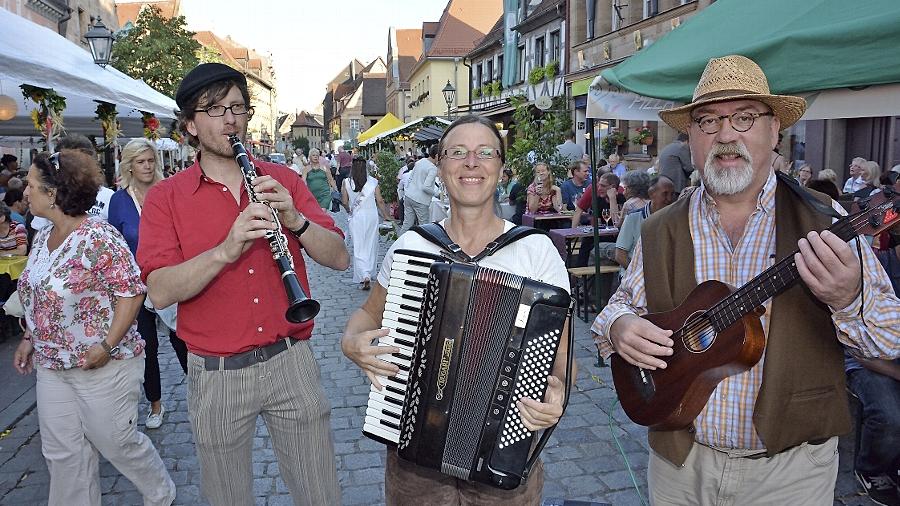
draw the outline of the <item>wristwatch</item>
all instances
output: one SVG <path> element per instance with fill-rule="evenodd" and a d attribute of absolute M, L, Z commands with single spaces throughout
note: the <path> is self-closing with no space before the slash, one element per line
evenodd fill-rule
<path fill-rule="evenodd" d="M 310 224 L 310 220 L 301 213 L 299 215 L 305 222 L 303 226 L 296 230 L 289 230 L 293 235 L 299 239 L 302 234 L 309 228 Z"/>
<path fill-rule="evenodd" d="M 111 356 L 116 355 L 119 351 L 119 346 L 117 345 L 113 347 L 108 344 L 105 339 L 101 339 L 100 343 L 104 350 Z"/>

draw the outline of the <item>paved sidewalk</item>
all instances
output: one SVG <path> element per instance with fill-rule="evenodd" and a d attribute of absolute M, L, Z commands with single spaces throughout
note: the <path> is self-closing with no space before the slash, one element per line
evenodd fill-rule
<path fill-rule="evenodd" d="M 567 411 L 543 455 L 546 473 L 544 496 L 548 505 L 563 499 L 579 499 L 624 506 L 641 504 L 625 464 L 626 456 L 642 493 L 646 497 L 647 430 L 630 422 L 616 404 L 609 368 L 596 368 L 596 355 L 588 334 L 588 325 L 576 319 L 576 355 L 580 371 Z M 384 447 L 360 435 L 369 386 L 363 374 L 340 353 L 339 341 L 346 320 L 368 295 L 352 283 L 352 271 L 337 273 L 308 263 L 313 295 L 322 305 L 312 342 L 321 369 L 323 385 L 332 405 L 332 424 L 344 505 L 382 504 Z M 178 488 L 177 505 L 206 504 L 200 494 L 200 475 L 187 416 L 186 381 L 170 346 L 162 338 L 160 354 L 164 403 L 168 411 L 162 428 L 146 431 L 158 448 Z M 36 409 L 30 408 L 8 433 L 0 435 L 0 505 L 46 505 L 48 474 L 41 452 Z M 256 505 L 292 505 L 279 473 L 271 441 L 260 418 L 254 443 L 253 465 Z M 104 505 L 139 505 L 143 502 L 133 485 L 104 460 L 100 468 Z M 841 468 L 836 489 L 836 504 L 853 505 L 870 504 L 867 499 L 858 496 L 851 472 L 853 441 L 851 436 L 841 441 Z M 142 425 L 148 405 L 142 403 L 140 420 Z M 1 368 L 11 367 L 5 356 Z M 343 212 L 338 219 L 345 224 Z M 383 253 L 388 243 L 381 243 Z"/>

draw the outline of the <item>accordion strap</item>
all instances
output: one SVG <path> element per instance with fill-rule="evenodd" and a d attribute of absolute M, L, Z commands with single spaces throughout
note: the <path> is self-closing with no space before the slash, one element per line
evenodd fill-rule
<path fill-rule="evenodd" d="M 446 231 L 440 224 L 435 222 L 416 226 L 411 229 L 425 239 L 439 246 L 454 260 L 466 263 L 476 263 L 486 257 L 493 254 L 508 245 L 530 235 L 537 234 L 547 234 L 543 231 L 530 227 L 518 225 L 505 232 L 489 243 L 482 252 L 473 257 L 465 253 L 459 245 L 452 241 Z"/>
<path fill-rule="evenodd" d="M 564 414 L 569 401 L 572 381 L 572 367 L 574 359 L 574 332 L 572 318 L 572 306 L 570 305 L 567 314 L 566 320 L 568 327 L 568 341 L 565 383 L 564 388 L 565 393 L 562 404 L 563 412 L 560 416 L 560 420 Z M 558 424 L 558 423 L 547 428 L 542 434 L 538 442 L 533 449 L 531 455 L 527 461 L 522 474 L 523 480 L 527 479 L 541 452 Z"/>

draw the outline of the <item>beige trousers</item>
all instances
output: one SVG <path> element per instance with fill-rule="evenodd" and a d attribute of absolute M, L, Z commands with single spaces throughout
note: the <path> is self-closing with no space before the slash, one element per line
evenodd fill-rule
<path fill-rule="evenodd" d="M 678 468 L 651 450 L 648 468 L 648 483 L 652 505 L 743 506 L 761 505 L 832 506 L 838 467 L 838 438 L 834 437 L 819 445 L 802 444 L 769 458 L 746 458 L 746 450 L 722 451 L 695 443 L 683 467 Z"/>
<path fill-rule="evenodd" d="M 143 355 L 129 359 L 109 361 L 104 367 L 87 371 L 78 368 L 60 371 L 37 367 L 37 401 L 42 448 L 50 473 L 49 505 L 101 505 L 101 495 L 98 458 L 98 451 L 120 472 L 133 483 L 143 496 L 145 506 L 168 506 L 175 500 L 176 488 L 149 437 L 137 430 L 138 408 L 144 369 Z"/>

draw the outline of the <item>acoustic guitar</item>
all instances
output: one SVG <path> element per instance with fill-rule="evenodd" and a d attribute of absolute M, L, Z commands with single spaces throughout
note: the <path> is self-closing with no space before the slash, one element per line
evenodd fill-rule
<path fill-rule="evenodd" d="M 620 403 L 631 420 L 638 424 L 660 430 L 677 430 L 689 426 L 701 412 L 718 384 L 727 377 L 747 371 L 761 359 L 765 345 L 765 338 L 759 317 L 764 313 L 764 302 L 789 288 L 800 278 L 794 260 L 794 251 L 738 289 L 716 280 L 708 280 L 698 285 L 676 309 L 666 312 L 649 314 L 642 316 L 662 329 L 672 329 L 673 355 L 661 358 L 668 364 L 665 369 L 650 370 L 631 365 L 616 353 L 611 357 L 612 375 Z M 900 193 L 887 189 L 857 204 L 858 210 L 836 221 L 828 230 L 848 242 L 858 235 L 876 235 L 900 220 Z"/>

